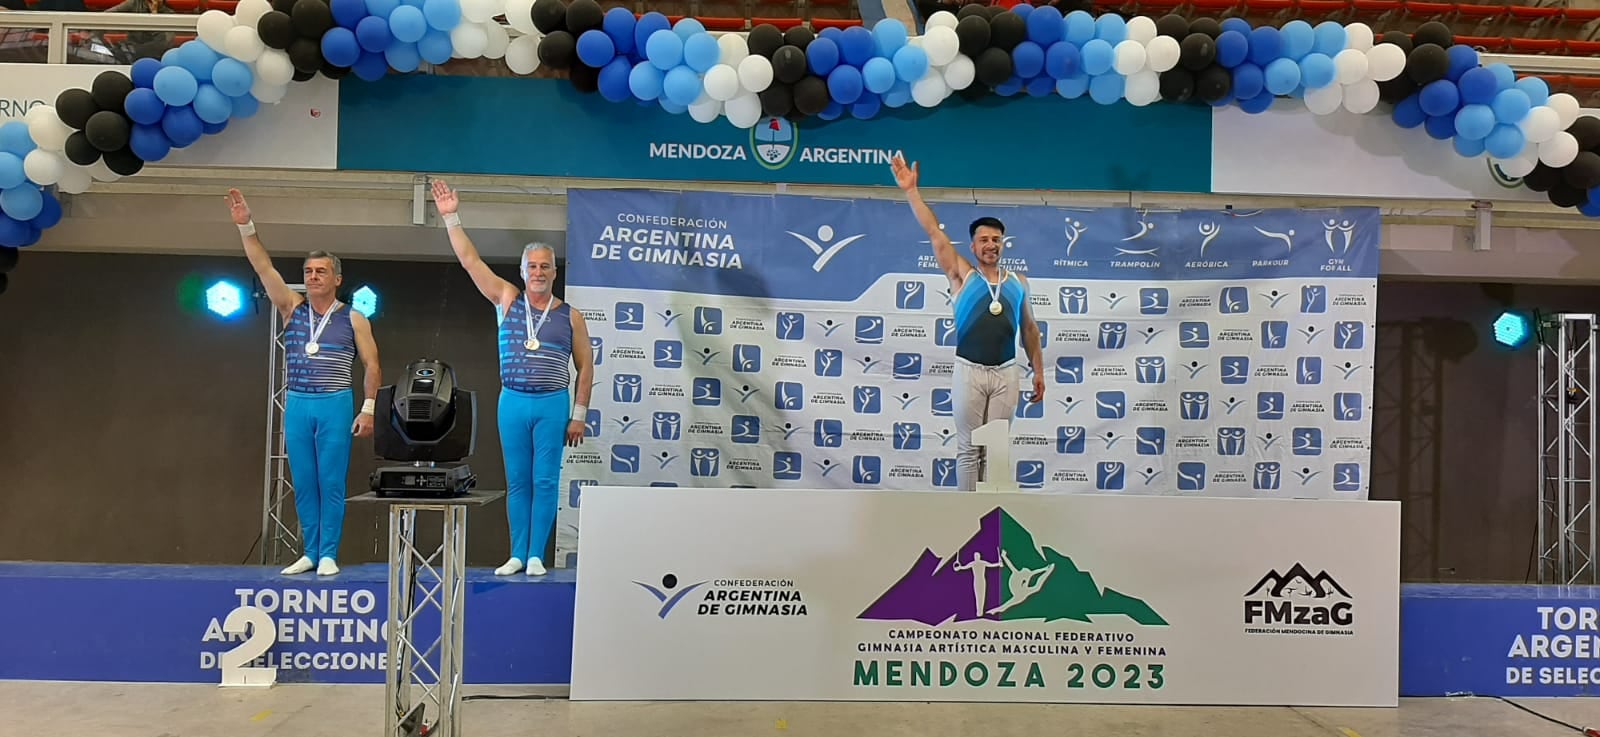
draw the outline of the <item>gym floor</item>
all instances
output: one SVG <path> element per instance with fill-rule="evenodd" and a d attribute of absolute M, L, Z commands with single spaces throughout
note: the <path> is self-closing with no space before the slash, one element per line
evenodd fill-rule
<path fill-rule="evenodd" d="M 1230 708 L 1056 705 L 888 703 L 572 703 L 561 697 L 526 699 L 528 689 L 472 687 L 462 708 L 462 737 L 535 736 L 544 737 L 914 737 L 1030 735 L 1086 735 L 1212 737 L 1555 737 L 1600 722 L 1600 700 L 1457 698 L 1404 699 L 1398 709 L 1302 708 Z M 5 705 L 5 734 L 39 737 L 380 737 L 383 731 L 381 686 L 281 685 L 261 690 L 223 689 L 216 686 L 0 681 L 0 704 Z"/>

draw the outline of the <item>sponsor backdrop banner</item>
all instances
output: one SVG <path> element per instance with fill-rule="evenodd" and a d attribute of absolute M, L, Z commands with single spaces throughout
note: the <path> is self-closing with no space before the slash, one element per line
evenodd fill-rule
<path fill-rule="evenodd" d="M 569 193 L 567 298 L 586 316 L 598 360 L 586 444 L 568 452 L 558 548 L 573 553 L 582 487 L 588 484 L 927 489 L 954 488 L 955 449 L 950 386 L 954 355 L 949 285 L 904 201 L 575 189 Z M 1008 225 L 1003 265 L 1029 278 L 1031 307 L 1042 329 L 1046 396 L 1030 403 L 1031 371 L 1022 371 L 1011 439 L 1013 465 L 991 472 L 1025 489 L 1186 495 L 1363 499 L 1367 494 L 1379 219 L 1376 209 L 1308 211 L 1158 211 L 940 205 L 937 212 L 967 255 L 967 222 L 994 214 Z"/>
<path fill-rule="evenodd" d="M 1402 696 L 1443 696 L 1451 693 L 1520 697 L 1593 696 L 1600 692 L 1600 588 L 1589 586 L 1556 587 L 1459 585 L 1411 585 L 1402 608 L 1404 626 L 1401 692 Z"/>
<path fill-rule="evenodd" d="M 647 180 L 767 182 L 893 186 L 888 161 L 896 151 L 920 162 L 924 185 L 934 187 L 1207 192 L 1210 184 L 1211 112 L 1196 106 L 1101 106 L 1087 99 L 1070 101 L 1056 97 L 1007 99 L 1004 112 L 1007 129 L 1025 132 L 991 137 L 976 132 L 994 130 L 995 103 L 944 102 L 935 112 L 911 105 L 867 121 L 845 118 L 820 126 L 768 118 L 749 130 L 723 123 L 705 124 L 649 106 L 620 105 L 574 91 L 565 80 L 392 74 L 379 82 L 341 85 L 340 169 L 453 172 Z"/>
<path fill-rule="evenodd" d="M 855 700 L 1091 702 L 1201 704 L 1396 706 L 1398 685 L 1399 503 L 977 493 L 675 490 L 609 487 L 588 490 L 584 515 L 586 545 L 578 575 L 571 698 L 585 700 Z"/>
<path fill-rule="evenodd" d="M 280 103 L 262 105 L 253 117 L 232 121 L 222 133 L 206 136 L 183 150 L 175 148 L 158 166 L 207 167 L 240 167 L 290 169 L 334 169 L 337 164 L 339 105 L 339 82 L 320 77 L 303 83 L 294 83 Z M 71 88 L 90 89 L 96 76 L 108 70 L 129 73 L 129 65 L 108 65 L 0 63 L 0 124 L 23 118 L 34 105 L 53 104 L 61 92 Z"/>

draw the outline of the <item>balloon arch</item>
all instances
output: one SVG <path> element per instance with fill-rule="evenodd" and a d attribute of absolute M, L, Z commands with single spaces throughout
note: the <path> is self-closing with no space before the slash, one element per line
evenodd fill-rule
<path fill-rule="evenodd" d="M 1600 119 L 1581 115 L 1577 99 L 1499 63 L 1486 65 L 1441 22 L 1379 36 L 1363 23 L 1289 21 L 1281 27 L 1252 26 L 1242 18 L 1124 17 L 1018 4 L 1012 8 L 974 5 L 932 15 L 918 38 L 897 20 L 814 33 L 809 28 L 759 25 L 747 33 L 711 34 L 692 16 L 673 23 L 658 11 L 637 16 L 623 7 L 603 11 L 595 0 L 240 0 L 233 15 L 214 9 L 198 17 L 198 38 L 123 71 L 105 71 L 86 89 L 71 89 L 0 128 L 0 259 L 34 243 L 62 217 L 54 191 L 85 192 L 92 180 L 124 177 L 283 98 L 290 83 L 323 76 L 371 81 L 453 59 L 500 58 L 515 75 L 533 74 L 541 65 L 562 70 L 575 88 L 619 104 L 655 105 L 703 123 L 751 127 L 764 116 L 873 119 L 887 107 L 935 107 L 953 95 L 974 99 L 988 94 L 1087 97 L 1097 103 L 1235 105 L 1258 114 L 1282 98 L 1300 98 L 1311 114 L 1371 114 L 1380 107 L 1401 128 L 1421 127 L 1465 157 L 1488 157 L 1506 174 L 1560 206 L 1600 217 Z M 515 38 L 495 19 L 501 15 L 518 34 Z"/>

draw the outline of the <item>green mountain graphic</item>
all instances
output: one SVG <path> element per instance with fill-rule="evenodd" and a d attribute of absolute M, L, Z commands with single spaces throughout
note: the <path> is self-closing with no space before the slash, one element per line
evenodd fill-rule
<path fill-rule="evenodd" d="M 1102 591 L 1089 573 L 1079 570 L 1070 558 L 1049 547 L 1039 548 L 1030 532 L 1005 511 L 1001 510 L 1001 550 L 1004 560 L 1010 560 L 1002 577 L 999 618 L 1003 621 L 1027 619 L 1090 621 L 1090 615 L 1124 614 L 1141 625 L 1168 625 L 1166 621 L 1144 601 L 1107 588 Z M 1048 572 L 1042 586 L 1030 595 L 1025 590 L 1013 592 L 1012 587 L 1018 576 L 1012 573 L 1011 568 Z M 1012 601 L 1019 595 L 1027 597 L 1012 606 Z"/>

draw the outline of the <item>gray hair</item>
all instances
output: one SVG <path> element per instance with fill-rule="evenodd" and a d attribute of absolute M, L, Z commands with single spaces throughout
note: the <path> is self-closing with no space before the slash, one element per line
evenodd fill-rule
<path fill-rule="evenodd" d="M 552 246 L 541 242 L 532 242 L 525 245 L 519 259 L 519 271 L 526 278 L 526 262 L 529 254 L 536 251 L 545 251 L 549 253 L 553 265 L 556 260 L 557 255 Z"/>
<path fill-rule="evenodd" d="M 336 275 L 342 275 L 342 262 L 338 257 L 328 252 L 320 250 L 316 250 L 309 253 L 306 257 L 306 261 L 314 259 L 330 259 L 333 265 L 333 270 Z"/>

